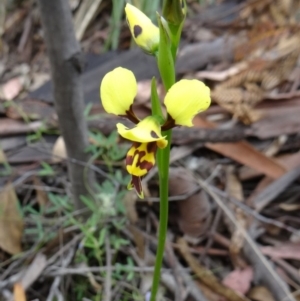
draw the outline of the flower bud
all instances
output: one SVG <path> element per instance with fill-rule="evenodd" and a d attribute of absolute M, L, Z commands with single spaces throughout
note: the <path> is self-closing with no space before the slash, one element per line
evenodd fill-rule
<path fill-rule="evenodd" d="M 185 17 L 186 13 L 186 5 L 185 0 L 164 0 L 163 5 L 163 12 L 162 14 L 164 18 L 167 22 L 177 26 L 181 25 Z"/>
<path fill-rule="evenodd" d="M 137 45 L 142 48 L 145 52 L 153 54 L 157 51 L 159 42 L 159 31 L 158 27 L 154 25 L 150 19 L 141 11 L 132 5 L 127 3 L 125 7 L 126 18 L 132 35 Z"/>

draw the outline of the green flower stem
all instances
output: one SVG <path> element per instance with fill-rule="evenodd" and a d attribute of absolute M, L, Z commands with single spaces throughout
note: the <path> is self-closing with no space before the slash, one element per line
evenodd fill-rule
<path fill-rule="evenodd" d="M 166 136 L 168 143 L 167 147 L 163 149 L 159 149 L 157 153 L 157 162 L 159 173 L 160 210 L 158 236 L 158 242 L 152 288 L 150 301 L 156 301 L 156 297 L 160 281 L 160 277 L 163 258 L 168 225 L 169 203 L 169 175 L 170 153 L 172 130 L 164 131 L 162 136 Z M 158 50 L 156 56 L 158 67 L 162 81 L 164 85 L 165 91 L 169 90 L 175 82 L 176 73 L 175 68 L 176 56 L 181 34 L 184 18 L 182 18 L 181 23 L 175 24 L 174 26 L 169 23 L 169 34 L 167 31 L 162 22 L 162 18 L 157 14 L 160 34 L 160 38 Z M 151 88 L 151 92 L 152 114 L 159 115 L 163 118 L 160 108 L 159 100 L 156 89 L 156 83 L 153 78 Z M 180 16 L 181 8 L 177 2 L 175 6 Z M 165 1 L 165 6 L 167 13 L 168 11 L 166 4 L 169 1 Z M 171 15 L 174 13 L 172 8 Z M 168 5 L 172 4 L 170 0 Z"/>
<path fill-rule="evenodd" d="M 164 131 L 162 135 L 167 137 L 168 143 L 167 147 L 163 149 L 159 149 L 157 153 L 157 162 L 159 174 L 159 182 L 160 204 L 159 229 L 158 230 L 158 242 L 153 279 L 150 301 L 156 301 L 156 297 L 160 281 L 160 277 L 162 264 L 164 253 L 167 230 L 168 225 L 169 203 L 168 196 L 169 198 L 169 173 L 170 151 L 171 144 L 172 130 Z M 165 89 L 167 92 L 175 82 L 175 72 L 174 67 L 175 63 L 176 55 L 171 58 L 172 64 L 165 65 L 163 68 L 159 68 L 161 77 L 164 84 Z M 158 111 L 152 107 L 152 112 L 158 113 Z M 152 106 L 155 102 L 153 101 L 155 97 L 152 97 Z M 157 58 L 158 65 L 160 64 L 158 56 Z M 177 47 L 173 53 L 176 54 L 177 51 Z M 163 60 L 164 63 L 168 60 Z M 152 89 L 152 96 L 154 91 Z"/>
<path fill-rule="evenodd" d="M 169 189 L 169 168 L 170 150 L 172 130 L 168 130 L 162 134 L 167 135 L 168 145 L 165 149 L 159 149 L 157 153 L 157 158 L 159 173 L 159 178 L 160 206 L 159 226 L 158 235 L 158 242 L 153 279 L 151 295 L 150 301 L 156 301 L 156 297 L 159 285 L 162 264 L 165 246 L 166 237 L 167 233 L 168 221 L 169 203 L 168 199 Z"/>

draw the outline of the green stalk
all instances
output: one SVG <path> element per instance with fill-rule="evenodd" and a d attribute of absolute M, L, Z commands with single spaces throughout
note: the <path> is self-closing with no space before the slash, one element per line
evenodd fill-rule
<path fill-rule="evenodd" d="M 165 149 L 159 149 L 157 153 L 157 159 L 159 174 L 159 180 L 160 188 L 159 186 L 160 198 L 160 214 L 159 219 L 158 242 L 153 279 L 150 301 L 156 301 L 156 297 L 159 285 L 160 280 L 160 276 L 163 258 L 168 224 L 168 220 L 169 204 L 168 200 L 169 188 L 169 168 L 170 150 L 172 130 L 168 130 L 162 134 L 167 135 L 168 145 Z"/>
<path fill-rule="evenodd" d="M 160 281 L 160 276 L 164 252 L 168 224 L 169 202 L 168 198 L 169 194 L 169 173 L 170 151 L 172 133 L 172 129 L 167 131 L 163 132 L 163 136 L 166 136 L 168 143 L 167 147 L 163 149 L 158 149 L 157 154 L 157 162 L 159 174 L 160 209 L 159 223 L 158 236 L 158 242 L 153 279 L 150 301 L 156 301 L 156 297 Z M 166 91 L 168 91 L 175 82 L 175 63 L 177 47 L 171 44 L 166 32 L 163 27 L 160 18 L 158 18 L 158 22 L 160 29 L 160 40 L 159 51 L 157 55 L 157 62 L 162 80 Z M 158 112 L 155 105 L 157 97 L 156 97 L 154 89 L 154 82 L 153 82 L 151 94 L 152 94 L 152 112 L 157 114 Z"/>
<path fill-rule="evenodd" d="M 181 13 L 181 6 L 174 2 L 165 0 L 164 3 L 165 12 L 171 15 L 168 16 L 175 18 L 176 24 L 172 25 L 171 22 L 168 22 L 169 28 L 169 36 L 166 29 L 163 25 L 161 17 L 157 14 L 160 37 L 159 46 L 156 56 L 158 67 L 162 81 L 164 85 L 165 91 L 169 90 L 175 82 L 176 73 L 175 68 L 176 56 L 179 42 L 184 21 L 184 17 Z M 156 301 L 156 297 L 160 280 L 160 276 L 164 252 L 167 232 L 169 207 L 169 202 L 168 198 L 169 194 L 169 175 L 170 153 L 172 130 L 169 130 L 162 133 L 168 139 L 168 144 L 166 148 L 157 150 L 157 162 L 159 175 L 160 210 L 158 236 L 158 242 L 153 280 L 150 301 Z M 159 115 L 163 118 L 157 93 L 155 80 L 153 79 L 151 89 L 152 115 Z"/>

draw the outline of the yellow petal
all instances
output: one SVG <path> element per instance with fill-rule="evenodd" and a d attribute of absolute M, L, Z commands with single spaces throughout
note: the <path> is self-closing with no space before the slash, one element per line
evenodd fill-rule
<path fill-rule="evenodd" d="M 156 141 L 158 147 L 162 148 L 166 147 L 168 142 L 167 141 L 161 134 L 161 130 L 159 122 L 154 117 L 150 116 L 148 117 L 147 117 L 137 124 L 134 128 L 130 129 L 126 127 L 126 126 L 120 123 L 117 124 L 118 133 L 123 137 L 129 140 L 136 142 L 145 143 L 152 142 Z"/>
<path fill-rule="evenodd" d="M 100 94 L 103 106 L 106 112 L 117 115 L 126 115 L 126 111 L 128 111 L 133 103 L 135 97 L 137 93 L 137 83 L 134 74 L 129 70 L 121 67 L 117 67 L 112 71 L 107 73 L 104 77 L 101 83 L 100 90 Z"/>
<path fill-rule="evenodd" d="M 132 35 L 137 45 L 147 52 L 152 54 L 156 52 L 158 48 L 159 40 L 159 30 L 145 14 L 131 4 L 127 3 L 125 7 L 125 11 L 127 19 L 128 24 Z"/>
<path fill-rule="evenodd" d="M 183 79 L 176 83 L 171 87 L 167 93 L 165 98 L 164 103 L 170 116 L 174 119 L 176 125 L 181 125 L 190 127 L 193 126 L 192 119 L 196 114 L 205 110 L 208 108 L 211 102 L 210 95 L 210 90 L 203 82 L 196 80 L 191 80 Z"/>

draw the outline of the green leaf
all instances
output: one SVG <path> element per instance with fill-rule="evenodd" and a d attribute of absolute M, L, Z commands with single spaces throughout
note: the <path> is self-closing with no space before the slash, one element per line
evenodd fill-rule
<path fill-rule="evenodd" d="M 175 82 L 175 68 L 171 50 L 171 43 L 167 32 L 162 22 L 161 16 L 159 14 L 157 15 L 160 34 L 159 48 L 157 54 L 157 62 L 161 77 L 166 90 L 167 92 L 170 88 Z"/>
<path fill-rule="evenodd" d="M 152 115 L 161 117 L 162 121 L 161 125 L 162 124 L 164 123 L 164 118 L 165 120 L 161 107 L 161 105 L 157 91 L 156 79 L 153 76 L 151 83 L 151 101 Z"/>
<path fill-rule="evenodd" d="M 93 106 L 93 103 L 90 103 L 85 107 L 84 112 L 83 114 L 85 115 L 83 116 L 87 118 L 89 115 Z"/>
<path fill-rule="evenodd" d="M 40 176 L 47 176 L 54 175 L 54 171 L 51 166 L 47 163 L 45 162 L 41 162 L 41 166 L 44 168 L 38 173 Z"/>

